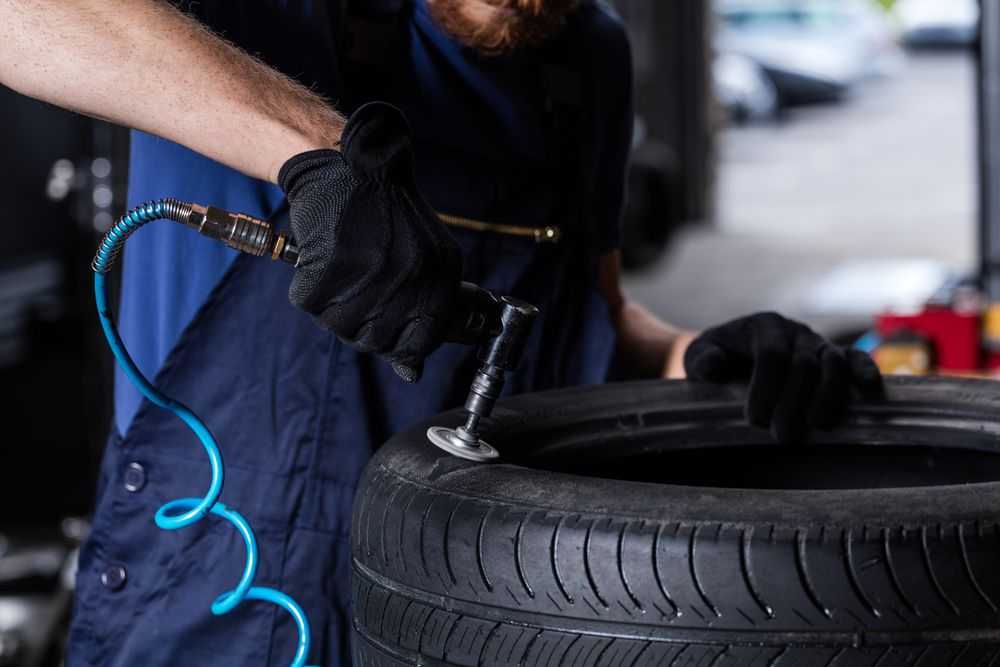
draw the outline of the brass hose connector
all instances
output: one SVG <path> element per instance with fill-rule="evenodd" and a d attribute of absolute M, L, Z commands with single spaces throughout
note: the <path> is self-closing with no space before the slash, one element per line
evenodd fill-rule
<path fill-rule="evenodd" d="M 268 255 L 273 259 L 283 261 L 294 266 L 298 264 L 299 254 L 298 247 L 290 241 L 284 232 L 276 232 L 269 222 L 241 213 L 234 213 L 212 206 L 177 202 L 166 209 L 166 217 L 186 225 L 203 235 L 224 242 L 230 247 L 254 256 Z"/>

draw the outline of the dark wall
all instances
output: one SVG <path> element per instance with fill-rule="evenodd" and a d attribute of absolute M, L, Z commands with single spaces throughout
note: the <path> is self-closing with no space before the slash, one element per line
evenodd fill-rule
<path fill-rule="evenodd" d="M 704 0 L 615 0 L 614 5 L 628 26 L 632 41 L 636 80 L 637 112 L 653 140 L 663 141 L 675 151 L 681 180 L 679 209 L 684 218 L 692 221 L 710 217 L 713 180 L 713 140 L 710 74 L 711 42 L 711 3 Z"/>
<path fill-rule="evenodd" d="M 55 522 L 65 515 L 89 513 L 97 464 L 110 419 L 110 359 L 105 351 L 93 305 L 91 259 L 99 237 L 121 199 L 124 145 L 128 135 L 107 125 L 26 98 L 0 86 L 0 260 L 0 417 L 3 423 L 4 446 L 0 467 L 0 532 L 7 532 L 14 524 Z M 102 186 L 112 199 L 94 192 Z"/>
<path fill-rule="evenodd" d="M 69 223 L 67 201 L 54 202 L 45 195 L 49 173 L 58 158 L 76 158 L 83 150 L 88 122 L 81 117 L 74 117 L 48 105 L 22 97 L 0 85 L 0 192 L 4 203 L 0 210 L 0 228 L 3 232 L 4 243 L 0 245 L 0 260 L 19 259 L 32 252 L 50 250 L 63 246 L 67 227 Z"/>

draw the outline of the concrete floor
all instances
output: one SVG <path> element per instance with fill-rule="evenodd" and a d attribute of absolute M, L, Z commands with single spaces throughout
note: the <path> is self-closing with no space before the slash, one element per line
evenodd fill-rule
<path fill-rule="evenodd" d="M 657 265 L 626 277 L 626 291 L 672 323 L 698 329 L 749 312 L 770 308 L 808 322 L 829 335 L 865 326 L 872 313 L 888 303 L 906 301 L 947 268 L 966 272 L 976 264 L 976 184 L 974 66 L 969 53 L 912 53 L 904 69 L 893 78 L 868 84 L 840 104 L 791 110 L 773 124 L 725 129 L 720 133 L 716 220 L 686 229 Z"/>

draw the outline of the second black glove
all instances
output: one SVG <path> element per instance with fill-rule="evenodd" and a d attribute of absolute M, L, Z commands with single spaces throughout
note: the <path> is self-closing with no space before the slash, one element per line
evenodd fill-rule
<path fill-rule="evenodd" d="M 857 350 L 836 346 L 805 325 L 774 313 L 759 313 L 731 321 L 706 331 L 689 346 L 685 354 L 685 369 L 689 379 L 712 382 L 749 381 L 746 418 L 753 425 L 770 428 L 775 439 L 786 442 L 799 438 L 808 427 L 824 429 L 832 425 L 847 403 L 851 386 L 868 396 L 878 396 L 882 390 L 882 379 L 877 367 L 868 355 Z"/>
<path fill-rule="evenodd" d="M 443 342 L 457 301 L 462 271 L 461 250 L 419 191 L 414 181 L 408 124 L 400 111 L 388 104 L 372 103 L 360 108 L 349 120 L 342 137 L 342 151 L 315 150 L 292 157 L 281 169 L 278 180 L 289 201 L 292 231 L 300 249 L 300 260 L 289 289 L 290 302 L 312 315 L 317 325 L 359 350 L 376 353 L 387 359 L 400 377 L 413 383 L 421 378 L 424 359 Z"/>

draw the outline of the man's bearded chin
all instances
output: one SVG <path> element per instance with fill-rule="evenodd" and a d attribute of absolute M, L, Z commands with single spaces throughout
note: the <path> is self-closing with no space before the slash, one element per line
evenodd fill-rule
<path fill-rule="evenodd" d="M 429 5 L 436 21 L 447 34 L 460 43 L 488 56 L 509 56 L 518 52 L 539 47 L 558 32 L 565 25 L 567 17 L 579 4 L 579 0 L 433 0 Z M 508 13 L 481 10 L 490 14 L 490 20 L 475 21 L 465 13 L 471 3 L 478 3 L 514 10 Z"/>

